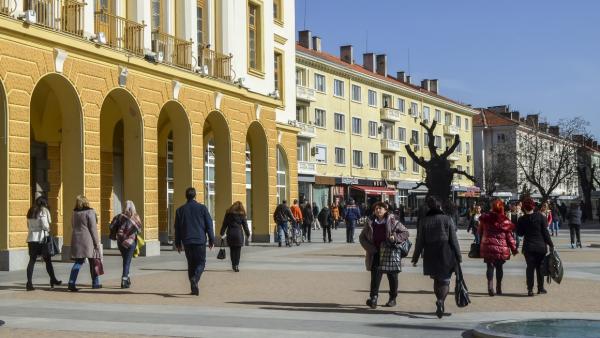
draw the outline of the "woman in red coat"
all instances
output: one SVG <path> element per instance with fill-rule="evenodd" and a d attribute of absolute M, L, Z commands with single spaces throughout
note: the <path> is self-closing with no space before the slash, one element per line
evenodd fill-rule
<path fill-rule="evenodd" d="M 488 292 L 490 296 L 494 296 L 493 282 L 494 268 L 496 271 L 496 294 L 501 295 L 502 293 L 501 284 L 503 276 L 503 264 L 510 258 L 511 250 L 514 256 L 517 252 L 516 242 L 512 234 L 515 226 L 504 214 L 504 203 L 499 199 L 492 201 L 492 211 L 479 217 L 480 225 L 478 230 L 481 240 L 480 254 L 487 266 L 486 276 L 488 281 Z"/>

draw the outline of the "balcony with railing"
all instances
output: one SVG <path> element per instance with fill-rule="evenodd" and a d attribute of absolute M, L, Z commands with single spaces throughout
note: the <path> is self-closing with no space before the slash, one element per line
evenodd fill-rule
<path fill-rule="evenodd" d="M 316 163 L 314 162 L 302 161 L 298 161 L 298 172 L 299 174 L 312 175 L 316 175 Z"/>
<path fill-rule="evenodd" d="M 402 177 L 403 173 L 403 172 L 396 170 L 392 170 L 384 169 L 386 170 L 382 170 L 382 179 L 383 179 L 387 181 L 400 181 Z"/>
<path fill-rule="evenodd" d="M 316 128 L 314 125 L 301 122 L 296 122 L 297 127 L 299 127 L 300 131 L 298 135 L 300 137 L 311 138 L 315 138 L 316 136 Z"/>
<path fill-rule="evenodd" d="M 187 41 L 159 31 L 154 31 L 152 34 L 152 51 L 158 54 L 162 54 L 162 62 L 191 70 L 192 64 L 192 41 Z"/>
<path fill-rule="evenodd" d="M 459 133 L 459 129 L 455 126 L 451 125 L 445 125 L 444 128 L 444 134 L 449 135 L 456 135 Z"/>
<path fill-rule="evenodd" d="M 226 55 L 210 49 L 209 46 L 200 46 L 198 49 L 198 65 L 202 73 L 208 76 L 231 82 L 232 80 L 232 62 L 231 64 L 232 55 Z"/>
<path fill-rule="evenodd" d="M 299 85 L 297 85 L 296 88 L 296 96 L 298 100 L 309 101 L 307 102 L 312 102 L 316 101 L 315 91 L 314 89 Z"/>
<path fill-rule="evenodd" d="M 447 161 L 455 162 L 460 160 L 460 158 L 459 154 L 455 153 L 453 153 L 449 155 L 447 159 L 449 160 Z"/>
<path fill-rule="evenodd" d="M 396 140 L 388 139 L 382 139 L 381 142 L 381 150 L 384 151 L 397 152 L 401 151 L 402 146 L 402 142 Z"/>
<path fill-rule="evenodd" d="M 73 0 L 26 0 L 25 5 L 25 10 L 32 11 L 35 15 L 35 24 L 59 31 L 79 36 L 83 36 L 84 26 L 84 7 L 86 3 Z M 4 14 L 10 14 L 11 7 L 14 0 L 0 0 L 0 12 Z"/>
<path fill-rule="evenodd" d="M 400 122 L 401 120 L 401 116 L 404 114 L 399 110 L 391 108 L 381 108 L 380 112 L 380 116 L 381 120 L 384 120 L 394 122 Z"/>
<path fill-rule="evenodd" d="M 97 36 L 103 35 L 107 46 L 119 50 L 125 51 L 139 56 L 143 56 L 144 40 L 144 25 L 112 14 L 103 9 L 95 12 L 95 32 Z"/>
<path fill-rule="evenodd" d="M 0 0 L 0 15 L 10 15 L 15 9 L 15 5 L 14 0 Z"/>

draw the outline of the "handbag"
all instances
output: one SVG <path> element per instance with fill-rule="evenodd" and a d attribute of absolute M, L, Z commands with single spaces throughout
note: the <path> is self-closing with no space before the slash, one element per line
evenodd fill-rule
<path fill-rule="evenodd" d="M 407 239 L 399 245 L 400 252 L 401 256 L 401 258 L 403 258 L 407 257 L 409 253 L 412 246 L 412 242 L 408 239 Z"/>
<path fill-rule="evenodd" d="M 469 254 L 468 252 L 468 257 L 471 258 L 481 258 L 480 251 L 480 243 L 475 243 L 475 242 L 471 244 Z"/>
<path fill-rule="evenodd" d="M 455 299 L 457 307 L 461 307 L 460 308 L 468 306 L 469 303 L 471 303 L 468 291 L 468 289 L 464 280 L 460 263 L 458 263 L 456 267 Z"/>
<path fill-rule="evenodd" d="M 95 249 L 94 252 L 94 257 L 90 259 L 90 264 L 92 264 L 94 268 L 95 274 L 96 276 L 100 276 L 104 274 L 103 264 L 102 253 L 101 249 Z"/>
<path fill-rule="evenodd" d="M 223 246 L 224 246 L 224 242 L 225 241 L 221 240 L 221 247 L 217 255 L 217 259 L 222 260 L 226 258 L 226 250 Z"/>
<path fill-rule="evenodd" d="M 45 245 L 44 249 L 47 253 L 51 257 L 61 253 L 59 244 L 58 239 L 57 237 L 53 237 L 50 232 L 48 232 L 46 238 L 45 236 L 45 241 L 44 245 Z"/>
<path fill-rule="evenodd" d="M 379 255 L 380 253 L 379 262 L 379 270 L 385 272 L 397 272 L 401 271 L 401 262 L 402 256 L 400 246 L 392 245 L 384 245 L 380 248 Z"/>

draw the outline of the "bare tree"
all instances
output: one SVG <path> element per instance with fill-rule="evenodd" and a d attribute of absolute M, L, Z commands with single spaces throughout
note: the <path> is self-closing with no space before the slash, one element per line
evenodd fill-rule
<path fill-rule="evenodd" d="M 525 178 L 539 193 L 543 201 L 547 201 L 560 185 L 573 180 L 577 174 L 577 146 L 573 141 L 573 137 L 582 133 L 588 123 L 580 117 L 559 121 L 559 135 L 554 135 L 532 126 L 528 132 L 522 132 L 518 133 L 513 155 L 517 163 L 518 168 Z"/>
<path fill-rule="evenodd" d="M 596 191 L 596 188 L 600 186 L 599 169 L 592 161 L 592 155 L 594 151 L 587 146 L 594 141 L 590 135 L 581 135 L 580 140 L 580 144 L 577 151 L 578 157 L 577 173 L 579 178 L 580 186 L 582 191 L 584 202 L 584 207 L 582 211 L 585 219 L 593 219 L 592 210 L 592 203 L 591 199 L 592 191 Z"/>
<path fill-rule="evenodd" d="M 434 131 L 438 122 L 434 120 L 431 126 L 428 126 L 422 122 L 419 124 L 426 129 L 428 137 L 427 145 L 430 155 L 430 159 L 426 161 L 424 157 L 419 157 L 414 153 L 409 144 L 405 147 L 409 156 L 417 163 L 426 170 L 426 175 L 425 182 L 418 183 L 417 187 L 424 185 L 428 188 L 428 195 L 435 196 L 439 198 L 445 205 L 449 205 L 448 201 L 450 197 L 452 182 L 454 175 L 463 175 L 475 183 L 475 178 L 464 171 L 452 167 L 448 158 L 456 149 L 460 143 L 460 139 L 459 135 L 455 135 L 453 144 L 442 153 L 440 155 L 435 144 L 435 138 Z"/>
<path fill-rule="evenodd" d="M 516 173 L 511 168 L 510 162 L 507 158 L 504 144 L 499 145 L 492 146 L 490 153 L 494 155 L 489 157 L 490 161 L 486 163 L 483 173 L 483 188 L 487 197 L 491 196 L 500 188 L 509 188 L 517 185 L 516 176 L 515 178 Z"/>

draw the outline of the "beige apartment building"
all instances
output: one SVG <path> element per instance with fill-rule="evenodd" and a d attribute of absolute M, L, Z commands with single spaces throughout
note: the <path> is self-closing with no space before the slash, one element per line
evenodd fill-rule
<path fill-rule="evenodd" d="M 362 65 L 355 62 L 352 46 L 341 46 L 339 57 L 323 52 L 320 38 L 311 36 L 311 31 L 301 31 L 296 49 L 296 121 L 289 121 L 299 127 L 297 154 L 298 162 L 298 183 L 300 198 L 316 202 L 319 206 L 337 199 L 342 200 L 351 197 L 360 203 L 365 202 L 369 204 L 376 200 L 386 200 L 414 208 L 421 202 L 427 191 L 425 187 L 414 188 L 424 179 L 424 171 L 408 155 L 404 145 L 410 145 L 419 156 L 429 158 L 426 131 L 419 123 L 431 124 L 435 120 L 438 124 L 435 130 L 435 144 L 444 149 L 452 144 L 454 135 L 459 134 L 462 142 L 450 159 L 457 168 L 473 174 L 472 118 L 478 111 L 440 95 L 438 80 L 423 80 L 420 86 L 411 84 L 410 76 L 401 71 L 395 76 L 388 75 L 386 55 L 362 54 Z M 460 177 L 453 182 L 454 197 L 458 201 L 477 196 L 479 191 L 470 180 Z"/>

